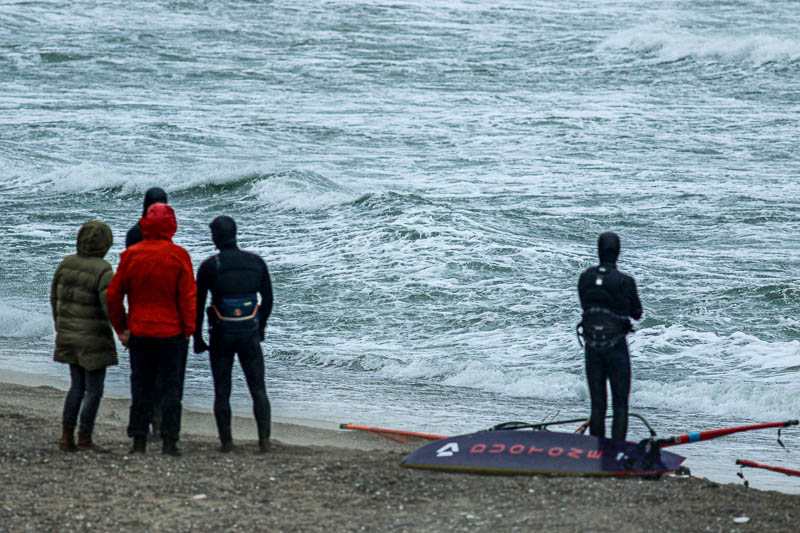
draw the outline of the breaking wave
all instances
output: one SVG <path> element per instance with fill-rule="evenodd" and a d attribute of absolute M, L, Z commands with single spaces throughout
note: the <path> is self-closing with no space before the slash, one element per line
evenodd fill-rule
<path fill-rule="evenodd" d="M 760 65 L 771 63 L 795 63 L 800 61 L 800 39 L 766 35 L 718 35 L 700 34 L 678 27 L 669 27 L 658 24 L 638 26 L 619 32 L 605 39 L 598 47 L 598 51 L 632 53 L 654 59 L 659 62 L 672 62 L 690 58 L 755 64 Z"/>
<path fill-rule="evenodd" d="M 215 167 L 198 169 L 155 177 L 151 176 L 133 175 L 129 172 L 92 164 L 82 164 L 39 173 L 25 173 L 17 170 L 6 177 L 4 189 L 37 196 L 110 192 L 123 197 L 140 195 L 150 187 L 157 186 L 164 188 L 168 193 L 198 197 L 211 196 L 230 191 L 242 191 L 246 197 L 252 197 L 261 203 L 275 206 L 282 210 L 307 211 L 317 211 L 359 199 L 362 195 L 312 171 L 296 170 L 270 172 L 248 167 L 219 169 Z"/>
<path fill-rule="evenodd" d="M 15 339 L 26 338 L 33 338 L 42 339 L 54 337 L 52 319 L 47 315 L 35 310 L 27 310 L 24 302 L 15 300 L 2 300 L 0 303 L 0 338 L 11 338 Z"/>

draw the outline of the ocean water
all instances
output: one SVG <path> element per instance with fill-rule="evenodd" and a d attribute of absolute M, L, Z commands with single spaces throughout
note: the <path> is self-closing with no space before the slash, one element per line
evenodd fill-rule
<path fill-rule="evenodd" d="M 55 267 L 73 248 L 79 226 L 90 218 L 109 222 L 117 241 L 107 257 L 116 266 L 126 230 L 140 217 L 143 191 L 156 184 L 167 190 L 180 222 L 175 241 L 190 251 L 195 265 L 214 252 L 207 224 L 216 214 L 231 214 L 240 225 L 240 246 L 263 255 L 271 270 L 277 302 L 264 345 L 274 415 L 368 424 L 439 433 L 469 432 L 504 421 L 583 416 L 589 412 L 582 353 L 573 333 L 580 316 L 576 290 L 578 273 L 595 262 L 596 235 L 610 229 L 622 237 L 620 268 L 636 277 L 646 313 L 630 339 L 633 369 L 632 410 L 646 416 L 662 435 L 800 417 L 800 138 L 797 127 L 800 116 L 800 12 L 791 0 L 765 1 L 386 1 L 26 1 L 0 1 L 0 368 L 67 377 L 65 368 L 51 361 L 53 338 L 48 289 Z M 695 474 L 737 483 L 737 457 L 800 469 L 800 429 L 782 433 L 790 454 L 777 445 L 774 431 L 742 434 L 680 448 Z M 185 404 L 209 410 L 214 395 L 206 355 L 190 356 Z M 745 472 L 753 487 L 800 492 L 796 478 L 756 471 Z M 125 394 L 129 372 L 126 354 L 108 376 L 107 389 Z M 248 391 L 237 369 L 233 402 L 239 412 L 250 412 Z M 633 421 L 630 438 L 645 437 L 645 430 Z"/>

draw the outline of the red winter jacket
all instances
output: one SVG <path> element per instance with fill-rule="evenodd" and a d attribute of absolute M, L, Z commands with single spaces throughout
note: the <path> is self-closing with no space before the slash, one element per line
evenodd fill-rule
<path fill-rule="evenodd" d="M 196 318 L 196 288 L 190 256 L 186 250 L 170 241 L 178 228 L 173 209 L 164 203 L 155 203 L 148 210 L 146 216 L 140 219 L 140 226 L 144 237 L 142 241 L 128 248 L 121 254 L 120 262 L 107 290 L 107 299 L 110 321 L 119 334 L 129 328 L 132 335 L 139 337 L 167 338 L 181 335 L 188 337 L 194 333 Z M 123 305 L 123 300 L 126 295 L 128 300 L 128 314 Z"/>

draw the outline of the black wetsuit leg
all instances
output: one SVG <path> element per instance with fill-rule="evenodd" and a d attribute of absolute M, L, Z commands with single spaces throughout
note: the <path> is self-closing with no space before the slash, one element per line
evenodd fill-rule
<path fill-rule="evenodd" d="M 271 408 L 265 386 L 265 369 L 264 360 L 259 338 L 257 333 L 239 340 L 237 348 L 239 360 L 253 401 L 253 410 L 258 429 L 259 438 L 269 439 L 271 430 Z"/>
<path fill-rule="evenodd" d="M 605 415 L 607 407 L 607 391 L 606 386 L 607 374 L 607 370 L 603 351 L 592 349 L 587 346 L 585 352 L 585 368 L 591 403 L 591 411 L 589 428 L 591 436 L 605 437 Z"/>
<path fill-rule="evenodd" d="M 594 436 L 605 436 L 605 416 L 607 408 L 607 395 L 606 380 L 610 381 L 613 407 L 612 439 L 625 440 L 627 432 L 628 418 L 628 401 L 631 383 L 631 374 L 630 361 L 627 342 L 623 339 L 611 348 L 603 349 L 586 348 L 586 372 L 591 401 L 590 434 Z"/>
<path fill-rule="evenodd" d="M 210 350 L 211 354 L 210 359 L 215 391 L 214 412 L 221 441 L 232 440 L 230 398 L 232 386 L 232 371 L 234 356 L 238 356 L 253 402 L 253 410 L 258 429 L 259 437 L 269 439 L 271 424 L 271 408 L 265 386 L 265 367 L 258 334 L 240 336 L 224 335 L 212 331 Z"/>
<path fill-rule="evenodd" d="M 613 418 L 611 438 L 618 440 L 626 440 L 628 421 L 628 406 L 631 383 L 631 367 L 627 341 L 623 340 L 618 343 L 607 353 L 608 371 L 612 400 Z"/>
<path fill-rule="evenodd" d="M 232 440 L 230 399 L 232 384 L 232 370 L 235 352 L 235 348 L 217 333 L 212 330 L 210 340 L 210 362 L 214 387 L 214 413 L 220 439 L 223 442 Z"/>

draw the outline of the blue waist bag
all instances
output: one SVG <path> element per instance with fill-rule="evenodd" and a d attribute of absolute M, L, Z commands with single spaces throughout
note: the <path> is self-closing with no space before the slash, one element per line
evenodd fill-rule
<path fill-rule="evenodd" d="M 256 293 L 242 297 L 232 297 L 222 298 L 220 302 L 207 308 L 208 319 L 213 329 L 217 329 L 226 334 L 234 334 L 241 335 L 254 333 L 258 332 L 258 302 Z"/>

